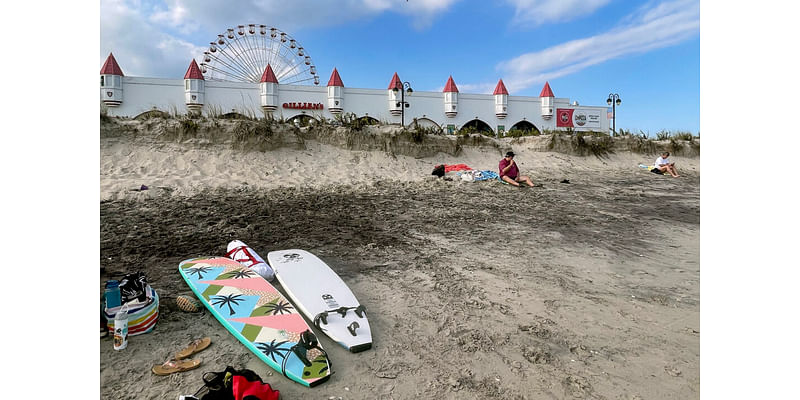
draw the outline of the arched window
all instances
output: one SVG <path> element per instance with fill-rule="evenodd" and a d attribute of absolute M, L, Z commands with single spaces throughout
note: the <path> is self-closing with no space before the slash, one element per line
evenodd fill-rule
<path fill-rule="evenodd" d="M 484 122 L 478 119 L 473 119 L 462 126 L 458 131 L 464 130 L 467 132 L 474 132 L 491 133 L 495 133 L 490 126 Z"/>

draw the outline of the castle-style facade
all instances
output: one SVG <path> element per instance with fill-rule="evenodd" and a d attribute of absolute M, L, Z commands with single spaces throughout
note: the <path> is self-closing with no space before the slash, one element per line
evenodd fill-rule
<path fill-rule="evenodd" d="M 549 83 L 545 83 L 539 97 L 510 96 L 501 78 L 492 94 L 460 94 L 452 75 L 447 79 L 443 92 L 409 91 L 395 72 L 387 89 L 366 89 L 345 87 L 338 70 L 334 68 L 326 87 L 280 84 L 270 65 L 266 65 L 260 84 L 222 81 L 206 81 L 196 62 L 192 59 L 183 80 L 125 76 L 115 58 L 110 53 L 100 72 L 100 101 L 107 109 L 108 115 L 134 117 L 153 110 L 183 114 L 189 113 L 220 115 L 232 113 L 254 116 L 269 115 L 287 120 L 299 118 L 332 118 L 343 113 L 351 113 L 359 118 L 369 118 L 380 122 L 441 128 L 445 133 L 453 133 L 467 125 L 501 134 L 512 129 L 565 130 L 609 132 L 609 124 L 606 106 L 581 106 L 576 103 L 570 104 L 569 99 L 555 97 Z"/>

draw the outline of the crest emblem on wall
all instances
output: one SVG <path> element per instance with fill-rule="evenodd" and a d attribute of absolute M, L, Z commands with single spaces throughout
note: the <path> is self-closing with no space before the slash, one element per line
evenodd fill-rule
<path fill-rule="evenodd" d="M 112 97 L 113 96 L 113 92 L 111 91 L 107 91 L 106 93 L 108 97 Z"/>

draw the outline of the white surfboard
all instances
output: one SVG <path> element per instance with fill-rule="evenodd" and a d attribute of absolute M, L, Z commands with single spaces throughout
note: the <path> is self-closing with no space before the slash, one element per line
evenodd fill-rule
<path fill-rule="evenodd" d="M 331 268 L 316 256 L 304 250 L 292 249 L 268 252 L 267 259 L 281 285 L 294 304 L 318 329 L 350 351 L 355 353 L 371 348 L 372 338 L 365 307 L 361 305 L 347 285 Z"/>

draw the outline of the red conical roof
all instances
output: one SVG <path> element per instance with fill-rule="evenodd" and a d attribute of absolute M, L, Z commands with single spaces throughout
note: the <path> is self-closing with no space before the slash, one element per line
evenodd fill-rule
<path fill-rule="evenodd" d="M 443 91 L 444 92 L 458 92 L 458 89 L 452 78 L 452 76 L 450 76 L 447 82 Z"/>
<path fill-rule="evenodd" d="M 388 88 L 386 89 L 391 89 L 398 88 L 402 89 L 403 85 L 402 82 L 398 76 L 399 75 L 395 72 L 390 83 Z"/>
<path fill-rule="evenodd" d="M 263 74 L 262 75 L 260 82 L 262 83 L 266 82 L 273 83 L 278 83 L 278 81 L 272 69 L 270 64 L 268 64 Z"/>
<path fill-rule="evenodd" d="M 336 68 L 335 67 L 328 82 L 327 86 L 337 86 L 342 87 L 344 86 Z"/>
<path fill-rule="evenodd" d="M 192 59 L 192 61 L 184 77 L 184 79 L 195 79 L 204 80 L 203 74 L 202 73 L 198 65 L 194 59 Z"/>
<path fill-rule="evenodd" d="M 101 69 L 100 74 L 106 74 L 124 76 L 122 71 L 115 59 L 112 52 L 110 53 L 102 68 Z"/>
<path fill-rule="evenodd" d="M 493 95 L 495 95 L 502 94 L 507 95 L 509 94 L 502 80 L 503 79 L 500 79 L 495 89 L 494 90 Z"/>
<path fill-rule="evenodd" d="M 554 97 L 554 95 L 550 87 L 548 82 L 546 82 L 539 96 L 540 97 Z"/>

